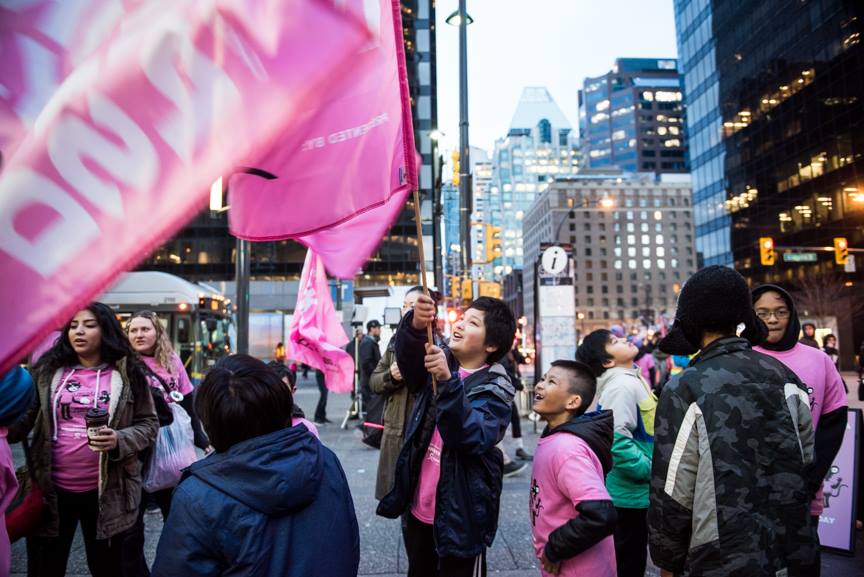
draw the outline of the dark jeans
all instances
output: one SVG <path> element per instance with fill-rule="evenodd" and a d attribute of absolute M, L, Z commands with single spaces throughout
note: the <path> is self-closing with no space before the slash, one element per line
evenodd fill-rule
<path fill-rule="evenodd" d="M 319 399 L 315 410 L 314 421 L 321 423 L 326 420 L 326 409 L 328 394 L 328 390 L 325 385 L 325 378 L 323 373 L 319 371 L 316 371 L 316 380 L 319 392 Z"/>
<path fill-rule="evenodd" d="M 144 558 L 142 533 L 137 525 L 108 539 L 95 539 L 99 505 L 97 491 L 81 493 L 68 492 L 57 489 L 59 521 L 59 533 L 57 537 L 29 537 L 27 541 L 28 577 L 64 577 L 71 547 L 79 521 L 83 534 L 88 567 L 93 577 L 146 577 L 150 575 Z"/>
<path fill-rule="evenodd" d="M 821 571 L 821 548 L 819 545 L 818 529 L 820 516 L 816 515 L 811 517 L 811 523 L 810 528 L 813 538 L 816 543 L 814 560 L 812 565 L 803 565 L 799 574 L 803 577 L 820 577 Z"/>
<path fill-rule="evenodd" d="M 403 536 L 409 565 L 408 572 L 408 577 L 487 577 L 485 552 L 477 558 L 464 558 L 446 557 L 440 558 L 436 552 L 432 526 L 421 522 L 408 512 Z"/>
<path fill-rule="evenodd" d="M 150 493 L 142 490 L 142 494 L 141 503 L 139 509 L 139 522 L 143 525 L 143 519 L 149 504 L 154 503 L 158 506 L 162 514 L 163 521 L 167 520 L 169 513 L 174 488 L 170 488 Z"/>
<path fill-rule="evenodd" d="M 647 523 L 647 509 L 616 508 L 618 520 L 614 533 L 614 539 L 618 577 L 644 577 L 646 569 L 648 536 Z"/>
<path fill-rule="evenodd" d="M 512 431 L 511 429 L 512 438 L 517 439 L 522 437 L 521 426 L 521 421 L 518 408 L 517 407 L 515 401 L 511 405 L 512 409 L 511 414 L 511 423 Z"/>

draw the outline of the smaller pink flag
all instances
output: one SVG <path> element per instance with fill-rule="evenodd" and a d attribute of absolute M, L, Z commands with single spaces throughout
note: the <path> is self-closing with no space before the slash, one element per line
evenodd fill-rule
<path fill-rule="evenodd" d="M 334 308 L 323 264 L 315 252 L 309 249 L 301 276 L 297 303 L 289 332 L 289 357 L 321 370 L 325 376 L 325 383 L 328 389 L 337 393 L 351 392 L 354 387 L 354 360 L 342 347 L 348 343 L 348 338 Z"/>

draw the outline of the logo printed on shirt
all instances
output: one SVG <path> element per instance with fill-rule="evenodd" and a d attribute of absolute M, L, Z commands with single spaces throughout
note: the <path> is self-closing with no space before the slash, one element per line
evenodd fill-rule
<path fill-rule="evenodd" d="M 543 509 L 542 500 L 539 495 L 540 489 L 536 479 L 532 478 L 532 482 L 530 491 L 531 499 L 531 514 L 532 526 L 536 526 L 536 521 Z"/>

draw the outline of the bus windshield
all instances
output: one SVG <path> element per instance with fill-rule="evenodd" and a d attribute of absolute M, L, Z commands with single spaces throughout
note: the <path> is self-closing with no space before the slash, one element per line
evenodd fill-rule
<path fill-rule="evenodd" d="M 205 313 L 200 315 L 199 324 L 199 336 L 201 348 L 205 362 L 202 369 L 212 367 L 218 359 L 229 354 L 231 350 L 230 333 L 230 320 L 221 316 L 208 314 Z"/>

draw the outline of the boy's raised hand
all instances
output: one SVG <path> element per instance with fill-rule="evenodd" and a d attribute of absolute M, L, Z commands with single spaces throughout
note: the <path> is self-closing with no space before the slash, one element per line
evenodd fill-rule
<path fill-rule="evenodd" d="M 447 381 L 451 378 L 451 374 L 446 356 L 441 348 L 431 344 L 426 343 L 425 367 L 430 374 L 433 375 L 438 382 L 443 382 Z"/>
<path fill-rule="evenodd" d="M 412 320 L 412 325 L 415 330 L 424 330 L 428 324 L 434 321 L 437 310 L 434 299 L 425 294 L 421 294 L 417 300 L 413 307 L 414 314 Z"/>

